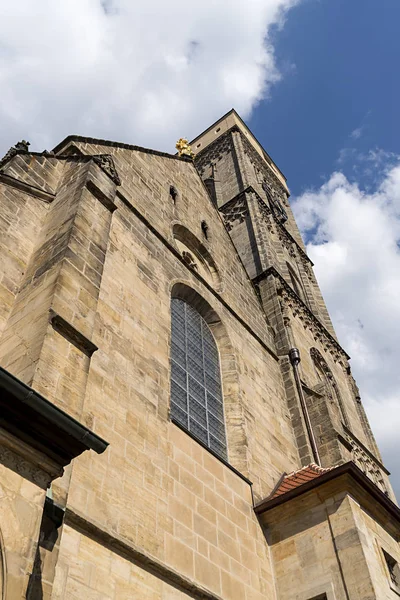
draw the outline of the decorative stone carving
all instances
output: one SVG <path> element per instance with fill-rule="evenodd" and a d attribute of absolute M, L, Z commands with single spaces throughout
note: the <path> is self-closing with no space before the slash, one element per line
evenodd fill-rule
<path fill-rule="evenodd" d="M 198 271 L 198 266 L 191 253 L 185 250 L 183 250 L 182 253 L 182 257 L 187 265 L 192 269 Z"/>
<path fill-rule="evenodd" d="M 33 463 L 25 459 L 18 454 L 7 448 L 1 445 L 0 446 L 0 462 L 21 475 L 25 478 L 36 484 L 40 488 L 45 489 L 49 486 L 53 478 L 53 476 Z"/>
<path fill-rule="evenodd" d="M 345 407 L 337 384 L 332 372 L 325 359 L 317 348 L 313 347 L 315 348 L 311 348 L 310 353 L 312 359 L 317 367 L 322 371 L 323 375 L 326 379 L 327 384 L 326 391 L 331 400 L 335 402 L 336 401 L 339 406 L 341 417 L 345 424 L 348 426 L 349 422 Z"/>
<path fill-rule="evenodd" d="M 239 196 L 237 197 L 222 207 L 220 211 L 223 215 L 225 224 L 228 231 L 230 231 L 236 223 L 241 223 L 247 218 L 248 214 L 248 208 L 244 193 Z"/>
<path fill-rule="evenodd" d="M 205 168 L 211 163 L 218 161 L 222 155 L 231 152 L 233 148 L 233 144 L 231 136 L 233 129 L 231 129 L 222 135 L 195 156 L 195 165 L 201 175 L 203 175 Z"/>
<path fill-rule="evenodd" d="M 265 278 L 272 274 L 278 280 L 277 291 L 278 295 L 289 309 L 293 317 L 298 317 L 301 321 L 304 327 L 311 331 L 315 340 L 323 347 L 325 351 L 330 353 L 335 361 L 340 364 L 344 371 L 346 370 L 349 357 L 339 344 L 292 289 L 282 276 L 278 272 L 274 267 L 270 267 L 253 282 L 257 283 L 261 279 Z"/>
<path fill-rule="evenodd" d="M 272 170 L 253 147 L 243 134 L 239 131 L 245 152 L 249 157 L 254 167 L 261 172 L 265 183 L 268 187 L 268 189 L 272 196 L 275 196 L 280 199 L 286 197 L 286 191 L 281 183 Z"/>
<path fill-rule="evenodd" d="M 379 463 L 362 445 L 350 432 L 345 430 L 344 435 L 345 439 L 351 447 L 352 460 L 384 493 L 388 495 L 388 490 L 385 483 L 381 468 Z"/>
<path fill-rule="evenodd" d="M 93 156 L 94 162 L 99 165 L 102 170 L 108 175 L 117 186 L 121 186 L 121 181 L 115 166 L 112 156 L 108 154 L 102 155 Z"/>
<path fill-rule="evenodd" d="M 328 365 L 320 352 L 317 348 L 311 348 L 310 352 L 311 358 L 312 356 L 313 361 L 319 365 L 326 376 L 329 380 L 334 381 L 334 378 L 332 373 Z"/>
<path fill-rule="evenodd" d="M 254 192 L 256 196 L 259 208 L 262 218 L 266 225 L 269 232 L 273 233 L 277 232 L 274 226 L 274 220 L 272 212 L 270 208 L 259 196 L 256 192 Z"/>
<path fill-rule="evenodd" d="M 214 289 L 219 291 L 221 288 L 221 278 L 217 267 L 211 255 L 207 249 L 198 239 L 194 234 L 181 224 L 177 223 L 173 226 L 173 235 L 175 244 L 181 255 L 185 264 L 213 286 Z"/>
<path fill-rule="evenodd" d="M 16 143 L 15 146 L 11 147 L 8 151 L 0 161 L 0 168 L 10 159 L 14 156 L 20 153 L 27 152 L 29 151 L 29 147 L 30 143 L 25 140 Z"/>
<path fill-rule="evenodd" d="M 279 222 L 283 224 L 288 220 L 288 216 L 285 210 L 281 201 L 282 200 L 279 194 L 270 186 L 265 179 L 262 184 L 262 187 L 270 203 L 273 212 L 275 217 Z"/>
<path fill-rule="evenodd" d="M 301 261 L 304 267 L 304 271 L 309 278 L 312 278 L 312 271 L 311 267 L 312 263 L 307 254 L 302 249 L 291 235 L 276 217 L 273 211 L 258 194 L 254 189 L 247 188 L 255 193 L 262 216 L 267 225 L 269 232 L 277 232 L 279 240 L 293 258 L 300 258 Z M 275 223 L 276 227 L 272 224 Z"/>

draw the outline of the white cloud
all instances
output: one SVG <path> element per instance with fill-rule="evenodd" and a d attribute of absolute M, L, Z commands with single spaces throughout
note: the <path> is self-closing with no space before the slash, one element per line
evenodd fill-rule
<path fill-rule="evenodd" d="M 194 136 L 234 105 L 243 116 L 248 115 L 255 103 L 267 94 L 270 86 L 279 79 L 268 34 L 272 25 L 282 25 L 286 12 L 300 0 L 228 0 L 193 2 L 185 0 L 134 2 L 130 0 L 70 0 L 66 2 L 19 0 L 4 7 L 0 24 L 0 125 L 2 133 L 1 149 L 5 151 L 20 138 L 30 139 L 33 149 L 50 148 L 68 134 L 75 133 L 118 140 L 173 151 L 175 139 L 183 135 Z"/>
<path fill-rule="evenodd" d="M 362 126 L 355 129 L 351 132 L 349 137 L 350 137 L 354 139 L 359 139 L 361 136 L 363 132 L 363 128 Z"/>
<path fill-rule="evenodd" d="M 385 460 L 393 474 L 393 483 L 400 498 L 400 465 L 398 459 L 400 451 L 400 380 L 399 357 L 400 322 L 400 252 L 398 244 L 400 237 L 400 159 L 376 150 L 366 155 L 366 160 L 381 168 L 380 183 L 367 192 L 355 183 L 351 183 L 341 172 L 333 173 L 328 181 L 318 189 L 307 192 L 293 201 L 293 206 L 299 225 L 308 241 L 308 251 L 315 264 L 316 273 L 337 331 L 340 342 L 351 356 L 352 369 L 360 387 L 363 400 Z M 384 169 L 384 157 L 388 162 Z"/>

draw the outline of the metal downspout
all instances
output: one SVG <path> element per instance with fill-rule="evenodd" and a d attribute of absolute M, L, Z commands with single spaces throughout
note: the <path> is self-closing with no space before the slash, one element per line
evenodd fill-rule
<path fill-rule="evenodd" d="M 294 347 L 290 349 L 289 354 L 290 361 L 292 365 L 297 389 L 299 397 L 303 415 L 314 460 L 317 465 L 321 466 L 321 464 L 316 442 L 307 408 L 301 383 L 298 371 L 298 366 L 300 362 L 300 354 L 297 348 Z"/>

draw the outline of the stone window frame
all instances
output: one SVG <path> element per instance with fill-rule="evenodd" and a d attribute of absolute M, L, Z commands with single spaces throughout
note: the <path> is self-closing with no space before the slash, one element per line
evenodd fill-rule
<path fill-rule="evenodd" d="M 231 342 L 225 322 L 216 311 L 203 296 L 204 291 L 199 286 L 197 291 L 195 282 L 188 283 L 177 280 L 173 280 L 170 285 L 170 297 L 181 298 L 193 306 L 205 320 L 211 330 L 217 345 L 219 354 L 226 433 L 227 451 L 227 461 L 199 442 L 207 450 L 234 472 L 247 481 L 243 473 L 249 473 L 248 443 L 245 423 L 245 417 L 241 397 L 239 381 L 239 372 L 236 354 Z M 183 430 L 190 435 L 189 431 Z"/>
<path fill-rule="evenodd" d="M 291 284 L 293 290 L 297 295 L 304 303 L 310 309 L 310 304 L 305 288 L 304 284 L 301 278 L 301 274 L 296 272 L 296 270 L 290 262 L 286 261 L 286 265 L 288 272 L 289 277 Z"/>
<path fill-rule="evenodd" d="M 336 596 L 334 592 L 333 586 L 332 582 L 328 582 L 315 586 L 314 588 L 302 593 L 297 596 L 298 600 L 335 600 Z"/>
<path fill-rule="evenodd" d="M 342 423 L 347 427 L 349 427 L 350 423 L 344 402 L 335 378 L 328 364 L 322 354 L 316 347 L 309 348 L 312 362 L 317 374 L 319 370 L 323 377 L 325 386 L 327 392 L 332 394 L 332 399 L 336 401 L 339 409 L 339 413 Z"/>
<path fill-rule="evenodd" d="M 180 298 L 171 297 L 171 382 L 170 411 L 171 419 L 204 445 L 223 459 L 227 461 L 227 445 L 220 358 L 217 344 L 212 332 L 206 320 L 192 304 Z"/>
<path fill-rule="evenodd" d="M 400 596 L 400 565 L 398 561 L 386 550 L 381 546 L 380 547 L 381 555 L 383 559 L 384 566 L 387 577 L 388 582 L 390 589 Z"/>
<path fill-rule="evenodd" d="M 172 227 L 172 232 L 175 244 L 182 255 L 186 252 L 192 255 L 195 263 L 197 262 L 199 268 L 197 270 L 200 276 L 206 279 L 216 292 L 222 292 L 222 282 L 220 273 L 212 256 L 209 251 L 199 239 L 186 227 L 179 222 L 175 222 Z"/>

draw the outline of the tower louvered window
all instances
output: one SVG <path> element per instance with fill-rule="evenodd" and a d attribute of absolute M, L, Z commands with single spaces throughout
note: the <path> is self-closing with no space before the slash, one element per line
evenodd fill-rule
<path fill-rule="evenodd" d="M 173 298 L 171 304 L 171 418 L 187 430 L 200 441 L 224 459 L 227 459 L 223 404 L 218 350 L 213 336 L 206 322 L 194 308 L 183 300 Z"/>

